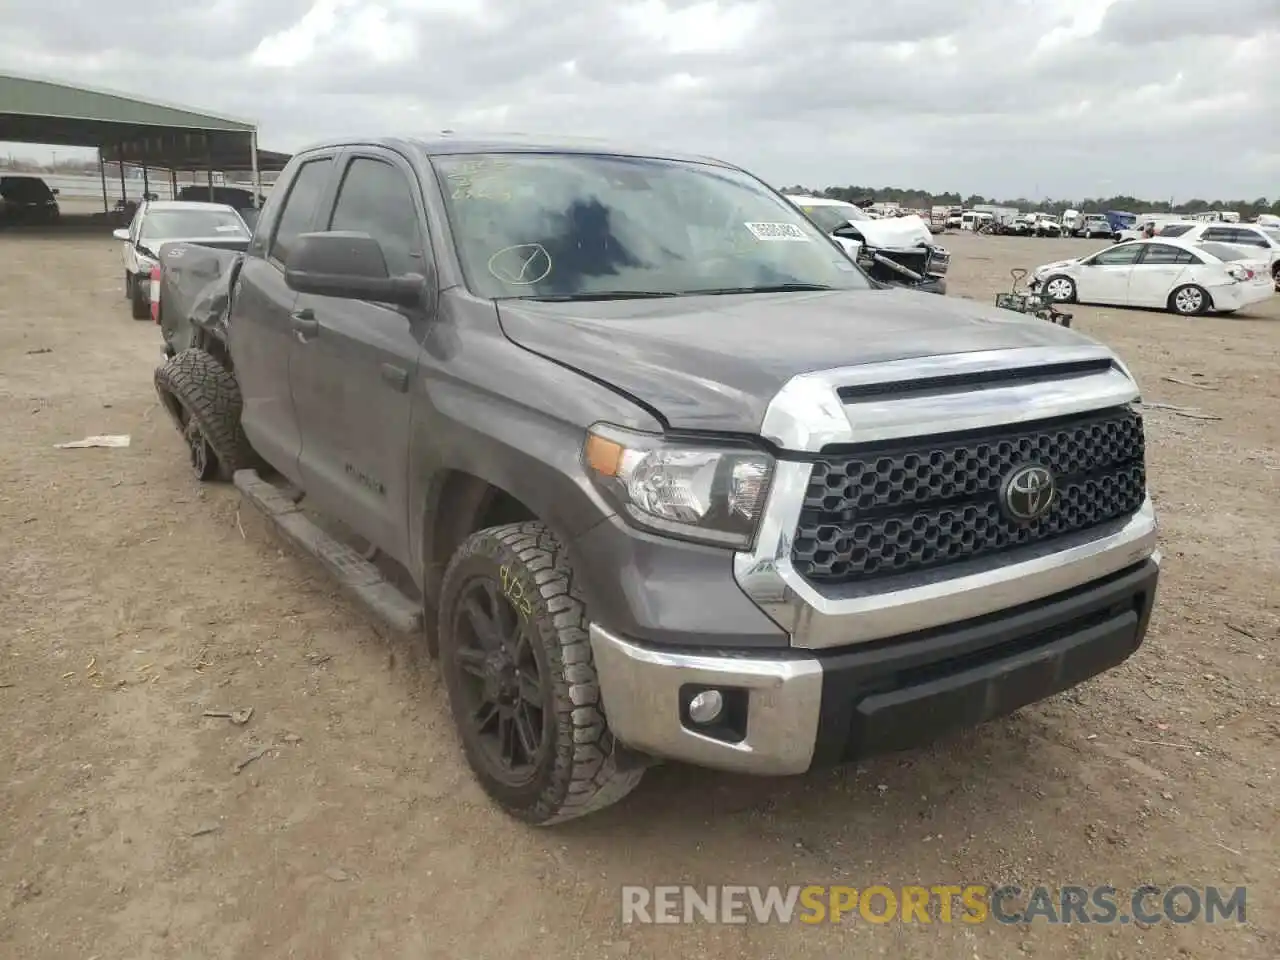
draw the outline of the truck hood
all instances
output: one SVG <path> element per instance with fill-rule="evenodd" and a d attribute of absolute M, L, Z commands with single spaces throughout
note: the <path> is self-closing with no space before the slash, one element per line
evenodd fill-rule
<path fill-rule="evenodd" d="M 887 219 L 862 221 L 850 221 L 850 225 L 859 231 L 870 246 L 885 249 L 915 248 L 922 244 L 933 244 L 932 234 L 928 226 L 922 218 L 915 214 Z"/>
<path fill-rule="evenodd" d="M 613 387 L 643 404 L 673 429 L 758 434 L 769 402 L 783 385 L 794 376 L 811 371 L 901 359 L 1023 347 L 1088 344 L 1093 341 L 1064 327 L 971 301 L 895 289 L 737 295 L 568 303 L 504 300 L 497 303 L 505 336 L 520 346 Z"/>

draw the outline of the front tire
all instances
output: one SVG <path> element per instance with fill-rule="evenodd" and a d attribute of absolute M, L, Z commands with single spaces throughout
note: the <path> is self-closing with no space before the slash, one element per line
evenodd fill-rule
<path fill-rule="evenodd" d="M 1075 302 L 1077 294 L 1076 284 L 1071 278 L 1063 275 L 1052 275 L 1044 281 L 1042 288 L 1046 296 L 1056 303 L 1070 303 Z"/>
<path fill-rule="evenodd" d="M 1168 309 L 1180 315 L 1187 316 L 1196 316 L 1205 314 L 1211 307 L 1211 299 L 1207 291 L 1197 285 L 1189 284 L 1178 287 L 1170 294 L 1168 302 Z"/>
<path fill-rule="evenodd" d="M 451 710 L 468 763 L 485 792 L 512 816 L 534 825 L 548 826 L 583 816 L 620 801 L 638 785 L 644 768 L 631 762 L 608 729 L 588 635 L 588 616 L 563 546 L 544 524 L 529 522 L 481 530 L 468 538 L 449 561 L 442 584 L 438 621 L 439 658 Z"/>

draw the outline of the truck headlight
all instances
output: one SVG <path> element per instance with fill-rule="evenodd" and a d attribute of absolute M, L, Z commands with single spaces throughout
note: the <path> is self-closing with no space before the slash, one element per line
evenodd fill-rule
<path fill-rule="evenodd" d="M 584 463 L 594 482 L 631 522 L 658 534 L 744 550 L 751 548 L 765 504 L 773 471 L 774 459 L 759 449 L 744 445 L 676 441 L 661 436 L 633 431 L 599 423 L 589 429 L 583 452 Z"/>

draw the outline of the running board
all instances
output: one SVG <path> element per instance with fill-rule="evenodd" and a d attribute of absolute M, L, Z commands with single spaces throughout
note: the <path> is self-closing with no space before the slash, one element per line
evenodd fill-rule
<path fill-rule="evenodd" d="M 422 608 L 382 575 L 375 565 L 322 529 L 304 514 L 291 494 L 263 479 L 253 469 L 241 469 L 234 474 L 234 483 L 244 497 L 268 519 L 292 544 L 313 557 L 356 599 L 394 630 L 407 634 L 420 634 L 423 628 Z"/>

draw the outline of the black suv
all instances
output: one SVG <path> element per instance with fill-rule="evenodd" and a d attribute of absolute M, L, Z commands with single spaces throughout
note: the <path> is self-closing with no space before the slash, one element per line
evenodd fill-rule
<path fill-rule="evenodd" d="M 7 175 L 0 178 L 0 223 L 51 223 L 58 220 L 60 212 L 57 200 L 58 190 L 50 188 L 41 177 L 23 175 Z"/>

